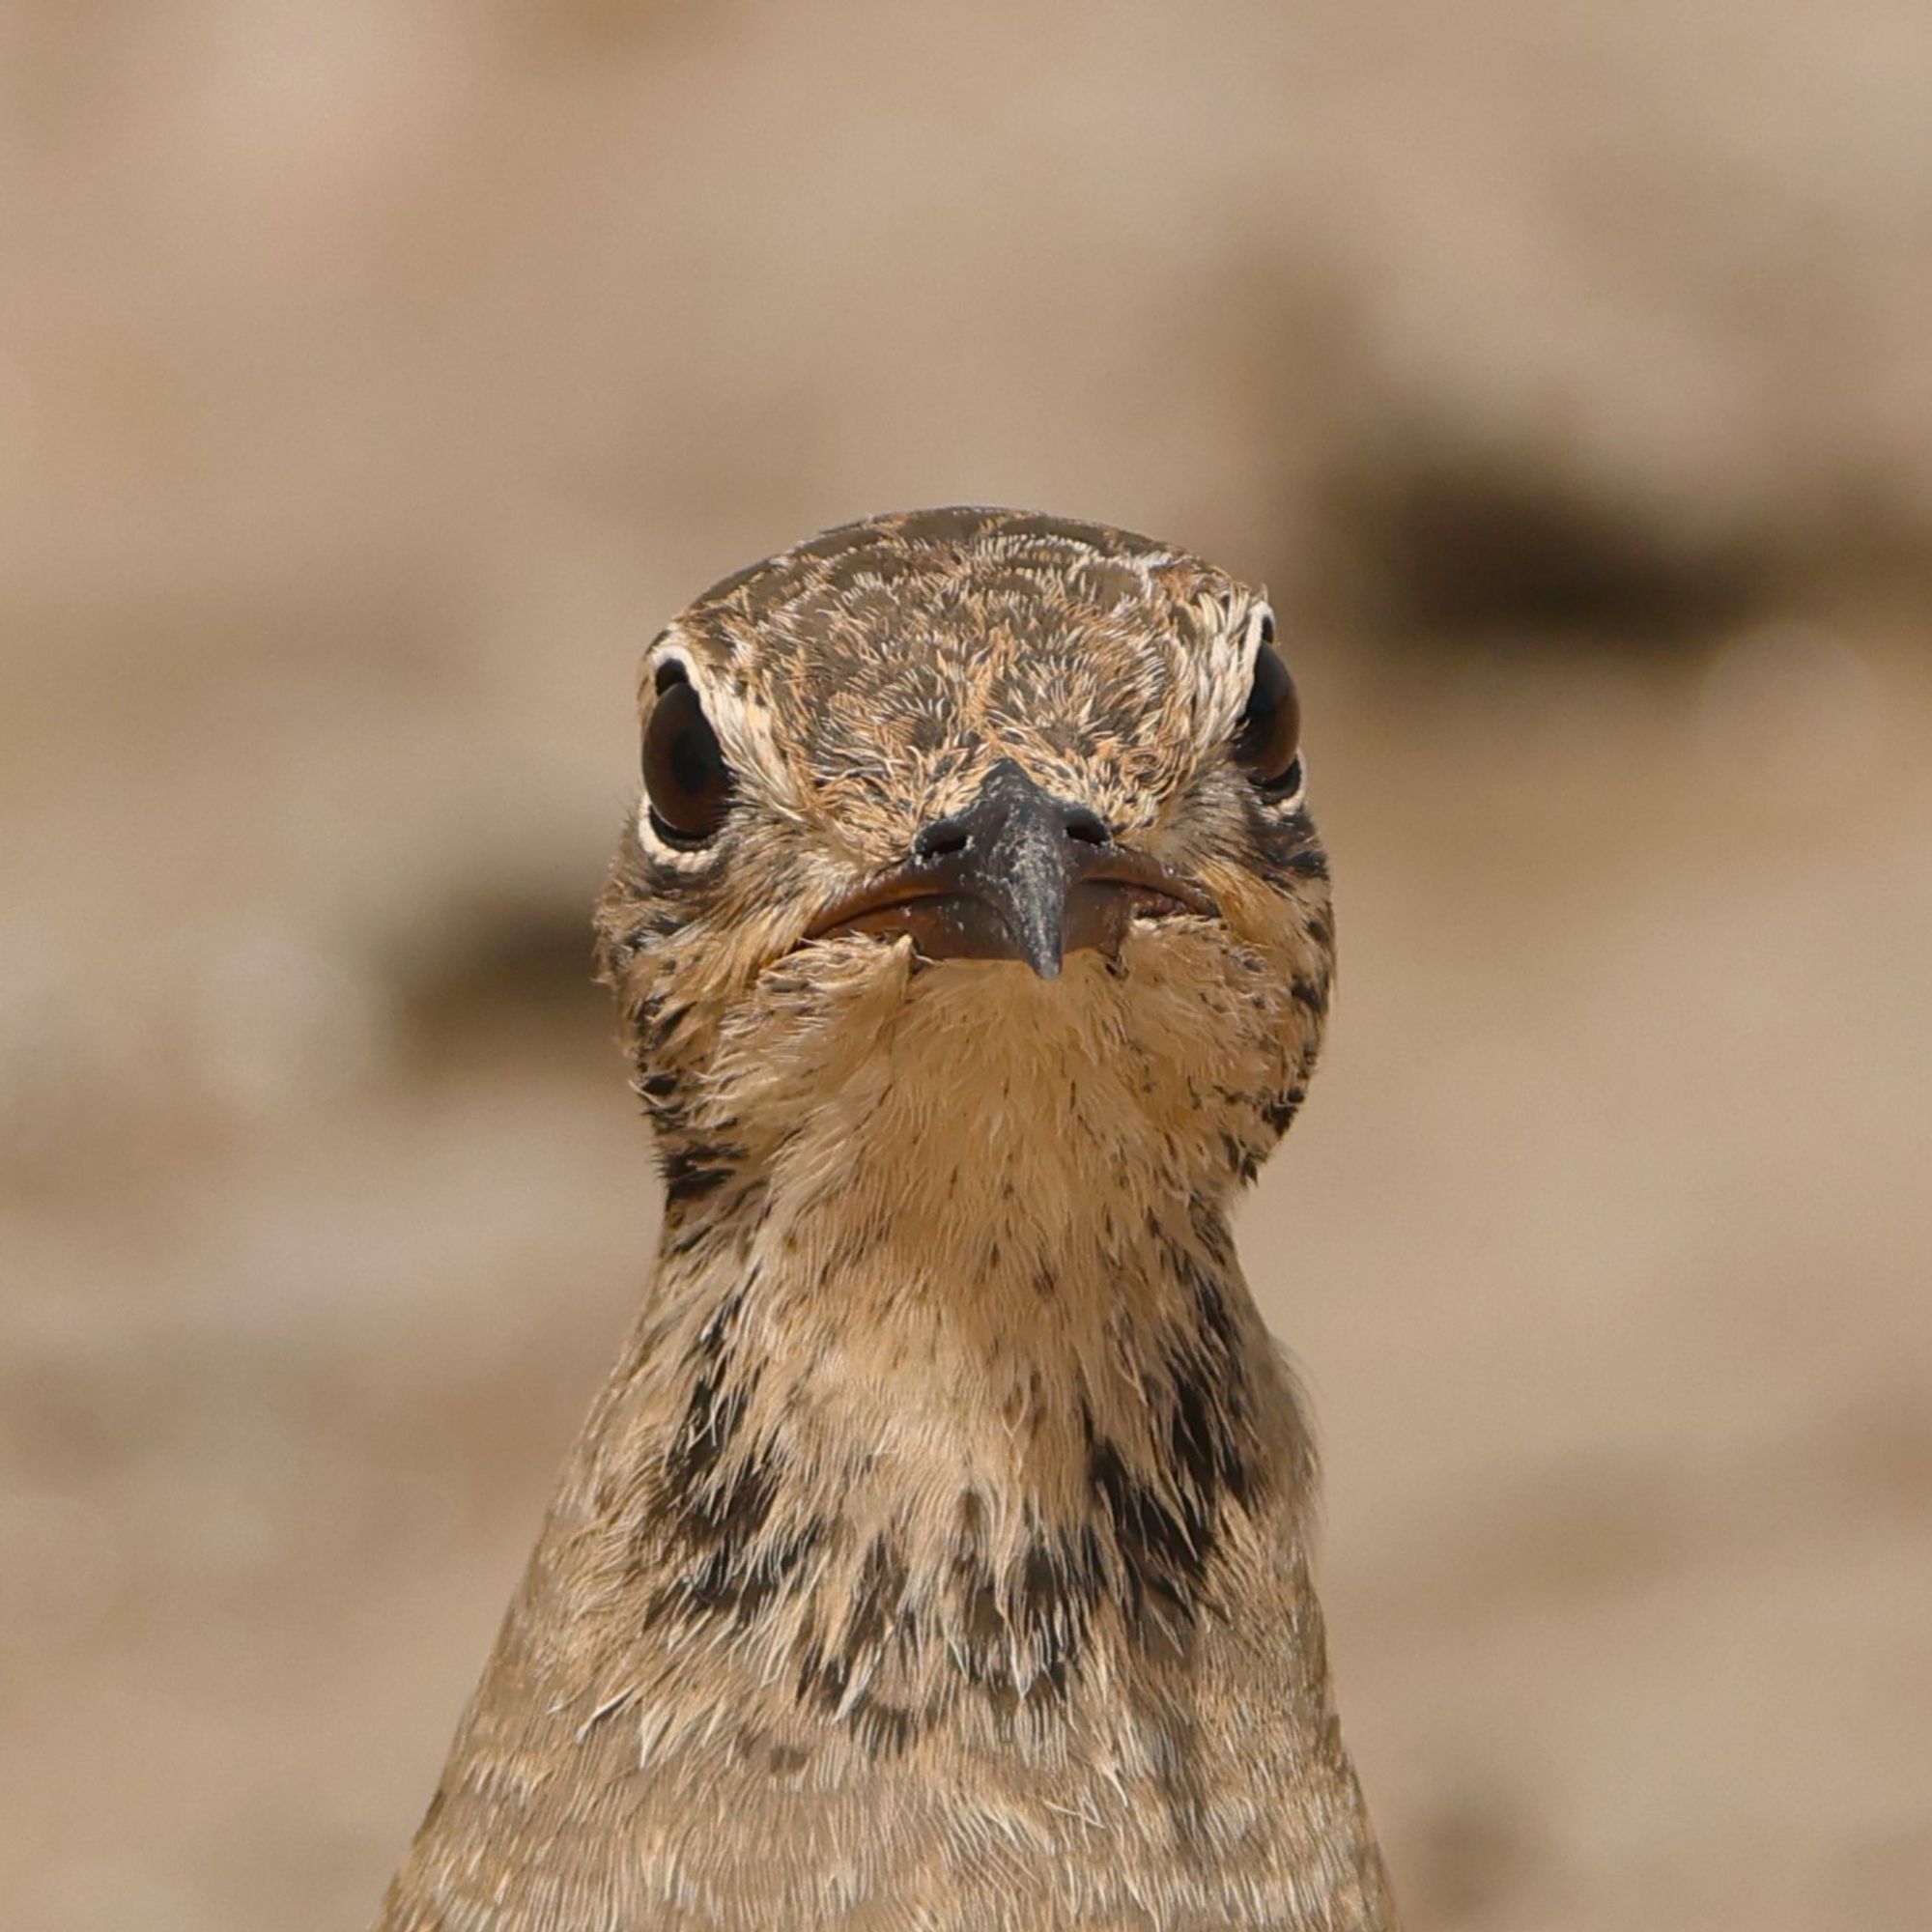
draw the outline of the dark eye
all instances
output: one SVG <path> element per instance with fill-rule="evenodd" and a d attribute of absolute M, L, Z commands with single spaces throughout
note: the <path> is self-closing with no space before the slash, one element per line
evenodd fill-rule
<path fill-rule="evenodd" d="M 1235 735 L 1233 751 L 1236 759 L 1262 791 L 1279 796 L 1292 794 L 1300 782 L 1298 697 L 1292 677 L 1272 644 L 1272 620 L 1264 616 L 1261 641 L 1256 658 L 1253 685 Z"/>
<path fill-rule="evenodd" d="M 728 808 L 732 791 L 731 774 L 698 696 L 679 665 L 665 665 L 658 673 L 656 700 L 644 730 L 641 757 L 643 781 L 655 830 L 670 844 L 690 848 L 701 844 L 718 831 Z"/>

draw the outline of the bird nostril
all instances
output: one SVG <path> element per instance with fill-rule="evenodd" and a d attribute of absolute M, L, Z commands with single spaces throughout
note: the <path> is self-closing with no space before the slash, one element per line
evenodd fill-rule
<path fill-rule="evenodd" d="M 1064 823 L 1067 837 L 1084 843 L 1096 846 L 1104 846 L 1112 842 L 1109 829 L 1096 813 L 1084 808 L 1074 808 L 1067 811 Z"/>
<path fill-rule="evenodd" d="M 955 817 L 936 821 L 923 829 L 915 838 L 913 847 L 915 855 L 921 859 L 933 859 L 957 855 L 966 850 L 970 842 L 970 832 L 963 820 Z"/>

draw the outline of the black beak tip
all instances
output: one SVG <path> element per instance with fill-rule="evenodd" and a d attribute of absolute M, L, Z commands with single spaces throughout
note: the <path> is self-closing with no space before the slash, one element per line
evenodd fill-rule
<path fill-rule="evenodd" d="M 1061 975 L 1065 950 L 1065 885 L 1059 880 L 1045 881 L 1035 879 L 1001 909 L 1001 917 L 1012 941 L 1014 955 L 1023 960 L 1040 980 L 1053 980 Z"/>

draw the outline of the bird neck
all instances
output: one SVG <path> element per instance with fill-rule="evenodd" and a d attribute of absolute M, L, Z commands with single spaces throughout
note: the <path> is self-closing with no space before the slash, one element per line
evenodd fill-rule
<path fill-rule="evenodd" d="M 667 1313 L 682 1307 L 741 1397 L 752 1432 L 890 1511 L 895 1485 L 920 1495 L 980 1493 L 1061 1513 L 1079 1502 L 1095 1442 L 1141 1439 L 1153 1461 L 1172 1453 L 1152 1418 L 1176 1405 L 1228 1441 L 1226 1479 L 1239 1483 L 1251 1456 L 1237 1450 L 1259 1387 L 1272 1386 L 1272 1354 L 1240 1277 L 1227 1222 L 1242 1153 L 1191 1091 L 1151 1108 L 1061 1017 L 1061 1006 L 1021 981 L 1000 1027 L 926 1040 L 903 1024 L 892 1049 L 829 1078 L 812 1069 L 810 1103 L 792 1108 L 736 1105 L 730 1121 L 667 1136 L 668 1210 L 657 1292 Z"/>
<path fill-rule="evenodd" d="M 560 1530 L 607 1556 L 587 1563 L 623 1630 L 657 1629 L 770 1680 L 776 1663 L 807 1712 L 851 1731 L 875 1754 L 961 1708 L 1041 1714 L 1146 1659 L 1184 1657 L 1214 1608 L 1278 1590 L 1281 1562 L 1299 1559 L 1299 1507 L 1312 1483 L 1312 1460 L 1293 1392 L 1239 1276 L 1220 1193 L 1187 1189 L 1177 1173 L 1099 1173 L 1087 1136 L 1049 1136 L 1043 1146 L 840 1133 L 825 1123 L 680 1197 L 671 1151 L 672 1201 L 651 1301 L 585 1437 Z"/>
<path fill-rule="evenodd" d="M 1150 1464 L 1170 1463 L 1177 1443 L 1200 1436 L 1201 1484 L 1242 1490 L 1253 1476 L 1253 1401 L 1273 1380 L 1271 1352 L 1240 1278 L 1220 1204 L 1187 1198 L 1059 1200 L 1047 1209 L 1015 1187 L 999 1193 L 1007 1211 L 970 1230 L 888 1196 L 873 1214 L 854 1214 L 851 1190 L 838 1189 L 807 1206 L 773 1202 L 751 1236 L 683 1250 L 690 1227 L 668 1229 L 654 1298 L 662 1325 L 652 1355 L 684 1365 L 665 1390 L 673 1406 L 687 1390 L 678 1437 L 700 1446 L 693 1475 L 712 1482 L 731 1435 L 757 1463 L 839 1495 L 844 1516 L 873 1529 L 976 1493 L 984 1505 L 1044 1520 L 1082 1513 L 1092 1464 L 1109 1443 Z"/>

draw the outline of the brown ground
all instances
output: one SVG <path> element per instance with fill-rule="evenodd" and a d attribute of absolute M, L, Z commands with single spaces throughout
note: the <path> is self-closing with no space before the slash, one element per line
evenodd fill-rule
<path fill-rule="evenodd" d="M 1346 1713 L 1416 1929 L 1920 1932 L 1932 1911 L 1932 125 L 1923 109 L 1932 15 L 1918 0 L 1617 6 L 969 8 L 485 0 L 14 2 L 0 16 L 0 1917 L 20 1932 L 303 1932 L 361 1923 L 422 1804 L 561 1452 L 647 1267 L 654 1191 L 599 997 L 583 984 L 584 912 L 631 775 L 630 663 L 651 627 L 712 576 L 820 525 L 900 501 L 1019 500 L 1158 530 L 1273 582 L 1290 621 L 1344 918 L 1338 1029 L 1312 1106 L 1245 1220 L 1252 1275 L 1305 1368 L 1328 1446 L 1327 1587 Z"/>

